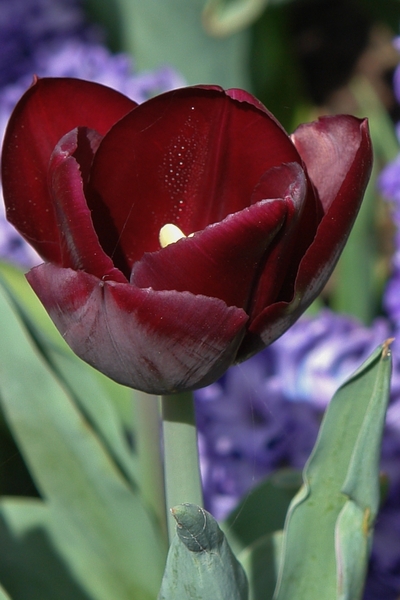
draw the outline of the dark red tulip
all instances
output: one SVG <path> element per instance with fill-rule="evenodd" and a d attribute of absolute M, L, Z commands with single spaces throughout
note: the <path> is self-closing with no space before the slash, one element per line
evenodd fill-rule
<path fill-rule="evenodd" d="M 330 275 L 354 222 L 370 174 L 372 154 L 367 122 L 350 116 L 325 117 L 313 123 L 300 126 L 290 138 L 272 115 L 253 97 L 242 90 L 223 90 L 214 86 L 191 87 L 163 94 L 139 106 L 113 90 L 92 83 L 69 79 L 40 79 L 26 92 L 12 115 L 4 141 L 2 168 L 4 194 L 8 218 L 46 261 L 26 276 L 65 339 L 79 356 L 120 383 L 152 393 L 169 393 L 203 386 L 218 378 L 232 363 L 244 360 L 280 336 L 316 298 Z M 170 239 L 167 224 L 176 226 Z"/>

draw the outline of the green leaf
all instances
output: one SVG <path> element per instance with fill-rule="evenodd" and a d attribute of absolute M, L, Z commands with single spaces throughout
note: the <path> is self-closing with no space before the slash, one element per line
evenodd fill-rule
<path fill-rule="evenodd" d="M 302 483 L 301 473 L 295 470 L 283 469 L 274 473 L 249 492 L 232 512 L 221 526 L 231 546 L 236 553 L 251 545 L 260 538 L 275 531 L 283 529 L 286 515 L 290 502 Z"/>
<path fill-rule="evenodd" d="M 67 390 L 87 419 L 94 428 L 118 467 L 130 483 L 135 487 L 139 484 L 138 466 L 135 459 L 135 455 L 130 451 L 122 424 L 113 402 L 110 402 L 110 395 L 114 398 L 117 392 L 128 402 L 127 389 L 111 382 L 111 386 L 104 385 L 108 379 L 78 358 L 66 344 L 52 323 L 48 323 L 48 318 L 47 314 L 42 314 L 42 307 L 37 306 L 38 299 L 18 270 L 10 268 L 4 272 L 3 265 L 0 269 L 0 282 L 18 316 L 20 317 L 43 359 Z M 42 329 L 44 325 L 45 334 Z"/>
<path fill-rule="evenodd" d="M 74 576 L 88 593 L 98 600 L 119 599 L 151 600 L 156 596 L 162 577 L 166 549 L 150 511 L 146 509 L 139 494 L 133 490 L 117 466 L 106 445 L 85 415 L 81 412 L 71 391 L 43 358 L 10 302 L 7 294 L 0 288 L 0 396 L 6 418 L 38 488 L 51 507 L 53 540 Z"/>
<path fill-rule="evenodd" d="M 283 531 L 276 531 L 273 533 L 265 535 L 249 546 L 238 555 L 238 559 L 242 565 L 246 573 L 249 583 L 249 600 L 270 600 L 272 599 L 278 576 L 279 568 L 281 557 Z"/>
<path fill-rule="evenodd" d="M 130 449 L 118 416 L 96 376 L 93 376 L 92 369 L 70 353 L 62 350 L 48 343 L 45 348 L 45 356 L 49 366 L 56 374 L 60 382 L 64 384 L 71 398 L 73 398 L 77 406 L 93 428 L 110 456 L 129 484 L 135 489 L 139 483 L 138 467 L 135 454 Z"/>
<path fill-rule="evenodd" d="M 193 504 L 182 504 L 172 508 L 172 513 L 177 522 L 177 534 L 171 544 L 168 556 L 166 568 L 158 600 L 248 600 L 248 586 L 246 576 L 242 567 L 233 554 L 223 533 L 215 520 L 207 511 Z"/>
<path fill-rule="evenodd" d="M 291 503 L 285 528 L 282 565 L 274 600 L 357 600 L 361 595 L 365 576 L 373 526 L 379 503 L 379 461 L 381 441 L 389 392 L 391 365 L 389 341 L 377 349 L 352 377 L 338 390 L 328 408 L 315 446 L 303 474 L 304 484 Z"/>
<path fill-rule="evenodd" d="M 0 580 L 11 595 L 13 600 L 63 600 L 92 600 L 74 580 L 59 554 L 54 547 L 49 529 L 50 519 L 50 509 L 40 499 L 4 498 L 0 502 Z M 0 600 L 10 597 L 0 594 Z"/>
<path fill-rule="evenodd" d="M 0 280 L 8 293 L 10 300 L 36 345 L 43 358 L 69 392 L 106 447 L 116 466 L 135 490 L 139 487 L 145 503 L 151 508 L 167 540 L 164 494 L 164 485 L 160 441 L 160 418 L 157 398 L 117 384 L 76 357 L 49 320 L 47 313 L 43 313 L 43 306 L 37 306 L 38 300 L 20 271 L 0 265 Z M 127 433 L 132 431 L 134 451 L 128 446 Z M 42 324 L 49 328 L 51 337 L 42 331 Z M 38 314 L 41 327 L 38 327 Z"/>
<path fill-rule="evenodd" d="M 276 584 L 280 558 L 282 532 L 288 508 L 293 497 L 301 485 L 301 473 L 295 470 L 283 469 L 274 473 L 249 492 L 221 525 L 229 543 L 245 570 L 249 584 L 249 600 L 271 600 Z"/>

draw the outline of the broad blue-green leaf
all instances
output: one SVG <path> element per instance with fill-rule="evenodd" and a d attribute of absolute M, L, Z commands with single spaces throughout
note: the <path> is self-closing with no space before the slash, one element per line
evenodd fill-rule
<path fill-rule="evenodd" d="M 49 317 L 43 306 L 28 284 L 22 271 L 14 266 L 8 263 L 0 261 L 0 274 L 2 285 L 5 285 L 12 295 L 19 299 L 22 305 L 29 313 L 34 320 L 40 330 L 51 338 L 56 343 L 60 344 L 61 347 L 65 347 L 66 344 Z"/>
<path fill-rule="evenodd" d="M 97 433 L 118 467 L 132 485 L 136 487 L 139 483 L 138 467 L 135 456 L 129 449 L 121 420 L 112 401 L 119 394 L 124 397 L 125 403 L 132 404 L 127 393 L 127 389 L 112 382 L 108 385 L 107 378 L 76 357 L 64 341 L 23 276 L 19 270 L 0 265 L 0 281 L 17 313 L 31 336 L 43 358 L 55 375 L 66 388 Z"/>
<path fill-rule="evenodd" d="M 239 553 L 238 558 L 246 573 L 249 584 L 249 600 L 270 600 L 272 599 L 278 576 L 281 555 L 283 531 L 276 531 L 273 533 L 265 535 Z"/>
<path fill-rule="evenodd" d="M 230 514 L 221 526 L 232 548 L 236 553 L 253 544 L 260 538 L 279 530 L 283 529 L 286 515 L 290 502 L 301 485 L 301 472 L 289 469 L 282 469 L 272 474 L 247 494 L 239 504 Z"/>
<path fill-rule="evenodd" d="M 171 544 L 163 580 L 158 600 L 248 600 L 248 583 L 243 569 L 231 550 L 223 533 L 215 520 L 207 511 L 193 504 L 181 504 L 172 509 L 173 515 L 177 522 L 177 534 Z"/>
<path fill-rule="evenodd" d="M 288 469 L 283 469 L 274 473 L 252 490 L 244 498 L 221 525 L 229 543 L 245 570 L 249 584 L 249 600 L 271 600 L 276 584 L 279 565 L 282 532 L 288 508 L 293 497 L 301 486 L 301 472 Z"/>
<path fill-rule="evenodd" d="M 274 600 L 357 600 L 361 597 L 373 527 L 379 504 L 379 463 L 380 447 L 389 393 L 391 365 L 389 344 L 379 347 L 351 378 L 337 391 L 325 415 L 317 441 L 303 474 L 304 484 L 291 503 L 285 528 L 282 563 L 282 567 Z"/>
<path fill-rule="evenodd" d="M 0 264 L 0 280 L 9 294 L 12 303 L 46 362 L 57 377 L 66 388 L 94 429 L 117 466 L 135 490 L 139 487 L 145 501 L 152 509 L 161 527 L 165 531 L 165 510 L 160 439 L 160 420 L 157 399 L 141 392 L 129 389 L 115 383 L 76 357 L 54 326 L 20 271 Z M 133 437 L 134 451 L 128 447 L 127 433 Z"/>
<path fill-rule="evenodd" d="M 7 420 L 38 488 L 52 508 L 52 528 L 54 542 L 77 581 L 97 600 L 153 600 L 160 585 L 165 557 L 165 548 L 151 516 L 143 504 L 139 494 L 133 492 L 85 415 L 80 412 L 70 392 L 56 376 L 35 346 L 3 290 L 0 291 L 0 396 Z"/>
<path fill-rule="evenodd" d="M 130 449 L 120 421 L 113 405 L 110 401 L 92 369 L 72 354 L 61 349 L 54 345 L 47 343 L 43 348 L 48 364 L 55 372 L 60 382 L 64 384 L 68 392 L 93 428 L 118 468 L 133 488 L 139 486 L 139 478 L 137 460 L 135 455 Z"/>
<path fill-rule="evenodd" d="M 55 548 L 51 538 L 50 523 L 50 509 L 42 500 L 30 498 L 2 498 L 0 502 L 0 580 L 11 596 L 13 600 L 92 600 L 73 579 L 67 565 L 63 562 L 62 558 Z M 0 600 L 8 597 L 0 594 Z"/>

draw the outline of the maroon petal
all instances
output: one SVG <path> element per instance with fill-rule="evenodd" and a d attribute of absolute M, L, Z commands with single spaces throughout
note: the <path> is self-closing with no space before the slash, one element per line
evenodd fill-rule
<path fill-rule="evenodd" d="M 121 282 L 126 282 L 126 278 L 116 269 L 110 257 L 106 255 L 100 245 L 92 223 L 91 214 L 86 202 L 83 179 L 87 179 L 89 169 L 101 137 L 96 131 L 83 128 L 76 128 L 64 136 L 55 147 L 49 162 L 49 188 L 52 202 L 55 209 L 55 213 L 60 239 L 62 267 L 70 267 L 76 270 L 84 270 L 101 279 L 111 279 Z"/>
<path fill-rule="evenodd" d="M 272 343 L 290 328 L 299 318 L 303 314 L 307 307 L 302 301 L 301 297 L 295 296 L 291 303 L 284 301 L 273 303 L 265 309 L 250 326 L 236 356 L 236 363 L 243 362 Z"/>
<path fill-rule="evenodd" d="M 104 138 L 94 161 L 92 178 L 93 194 L 91 206 L 96 229 L 103 247 L 107 252 L 119 242 L 131 268 L 144 252 L 153 252 L 159 249 L 158 235 L 162 225 L 172 222 L 186 233 L 204 229 L 207 225 L 221 221 L 229 214 L 239 211 L 249 205 L 252 192 L 265 171 L 284 162 L 302 162 L 289 138 L 273 118 L 253 103 L 236 100 L 221 90 L 198 87 L 172 91 L 152 99 L 138 107 L 113 127 Z M 102 217 L 96 218 L 104 209 L 104 204 L 120 234 L 115 240 L 106 229 L 101 230 Z"/>
<path fill-rule="evenodd" d="M 311 241 L 315 234 L 317 223 L 317 212 L 315 206 L 316 201 L 313 195 L 302 167 L 295 162 L 270 169 L 263 177 L 254 192 L 252 202 L 258 201 L 267 194 L 285 199 L 288 210 L 287 216 L 284 226 L 279 232 L 275 239 L 270 252 L 260 275 L 253 299 L 250 314 L 252 320 L 278 297 L 284 281 L 293 268 L 297 268 L 301 258 L 300 249 L 306 240 Z"/>
<path fill-rule="evenodd" d="M 321 193 L 325 193 L 324 202 L 326 212 L 317 230 L 315 238 L 300 262 L 291 302 L 283 301 L 270 305 L 250 324 L 248 334 L 243 342 L 238 354 L 238 361 L 243 360 L 272 342 L 289 328 L 307 308 L 321 291 L 332 272 L 346 242 L 359 209 L 369 178 L 372 166 L 372 150 L 367 121 L 345 116 L 335 119 L 339 126 L 339 135 L 336 136 L 330 126 L 335 124 L 330 118 L 321 119 L 322 124 L 326 121 L 327 128 L 324 135 L 320 129 L 315 136 L 310 125 L 311 138 L 316 145 L 321 142 L 321 159 L 323 164 L 327 164 L 326 148 L 335 146 L 335 156 L 342 154 L 336 148 L 342 143 L 342 153 L 347 156 L 344 161 L 347 166 L 346 173 L 339 164 L 338 175 L 328 174 L 330 185 L 323 184 L 323 170 L 314 165 L 310 169 L 315 185 L 320 187 Z M 315 150 L 302 138 L 302 144 L 298 144 L 305 153 L 306 163 Z M 349 127 L 349 145 L 340 133 L 340 126 Z M 314 160 L 318 161 L 318 147 L 315 151 Z M 333 191 L 337 192 L 335 198 L 330 197 Z M 336 147 L 331 141 L 336 139 Z"/>
<path fill-rule="evenodd" d="M 217 379 L 229 366 L 233 360 L 243 335 L 247 317 L 243 310 L 226 306 L 221 300 L 193 295 L 189 293 L 159 292 L 138 289 L 128 284 L 122 284 L 111 281 L 102 282 L 90 274 L 59 268 L 49 263 L 35 268 L 26 276 L 61 333 L 76 354 L 99 370 L 122 384 L 154 394 L 170 393 L 203 386 Z"/>
<path fill-rule="evenodd" d="M 372 155 L 371 144 L 369 140 L 367 122 L 348 115 L 338 115 L 334 116 L 321 117 L 318 121 L 301 125 L 296 130 L 291 137 L 305 164 L 310 178 L 317 190 L 325 213 L 337 197 L 340 189 L 345 181 L 351 181 L 351 185 L 359 186 L 357 182 L 349 173 L 357 154 L 358 167 L 362 173 L 371 169 L 372 161 Z M 346 201 L 347 207 L 346 212 L 353 214 L 354 210 L 349 201 Z M 362 189 L 365 181 L 360 181 L 359 185 Z M 353 194 L 354 197 L 358 198 L 357 194 Z"/>
<path fill-rule="evenodd" d="M 373 158 L 367 120 L 360 120 L 350 116 L 321 118 L 320 122 L 325 128 L 325 134 L 320 130 L 318 135 L 310 135 L 317 146 L 318 139 L 321 143 L 320 155 L 322 163 L 328 170 L 327 176 L 328 184 L 323 177 L 324 169 L 313 166 L 307 169 L 319 193 L 325 212 L 317 231 L 315 239 L 306 252 L 300 264 L 295 285 L 295 293 L 300 294 L 302 298 L 302 306 L 307 307 L 319 293 L 329 277 L 347 240 L 359 210 L 371 172 Z M 327 149 L 335 150 L 335 156 L 342 156 L 337 167 L 338 171 L 335 176 L 331 171 L 335 171 L 335 163 L 330 164 L 330 171 L 327 165 Z M 308 164 L 314 151 L 303 139 L 301 150 L 307 153 L 304 161 Z M 335 136 L 334 130 L 337 125 L 338 132 Z M 314 155 L 316 162 L 318 154 Z M 345 171 L 343 165 L 347 166 Z"/>
<path fill-rule="evenodd" d="M 137 104 L 116 91 L 98 84 L 70 78 L 45 78 L 36 80 L 17 105 L 10 119 L 5 136 L 2 157 L 2 180 L 6 202 L 7 217 L 33 246 L 45 260 L 60 261 L 60 253 L 57 228 L 54 213 L 47 189 L 47 169 L 50 156 L 55 146 L 64 134 L 78 126 L 84 126 L 96 130 L 103 136 L 114 123 L 137 105 Z"/>
<path fill-rule="evenodd" d="M 139 287 L 151 287 L 156 290 L 170 290 L 185 291 L 221 299 L 229 306 L 241 307 L 246 309 L 249 301 L 262 260 L 270 245 L 285 221 L 287 207 L 284 199 L 262 201 L 237 213 L 228 216 L 222 222 L 212 225 L 190 237 L 178 241 L 155 253 L 146 253 L 139 262 L 135 263 L 132 273 L 131 282 Z"/>

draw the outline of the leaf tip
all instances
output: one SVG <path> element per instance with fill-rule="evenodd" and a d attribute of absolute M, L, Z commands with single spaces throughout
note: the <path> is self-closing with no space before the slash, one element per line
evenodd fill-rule
<path fill-rule="evenodd" d="M 393 337 L 391 338 L 389 338 L 383 343 L 382 348 L 382 358 L 385 359 L 390 357 L 391 355 L 391 351 L 390 347 L 393 342 L 394 342 L 395 338 Z"/>

